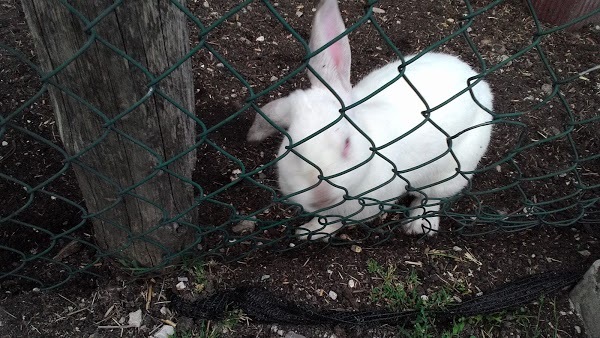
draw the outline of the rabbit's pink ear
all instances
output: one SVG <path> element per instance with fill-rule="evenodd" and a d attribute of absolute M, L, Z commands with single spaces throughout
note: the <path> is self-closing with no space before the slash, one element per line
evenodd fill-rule
<path fill-rule="evenodd" d="M 261 108 L 260 109 L 271 121 L 281 128 L 287 129 L 289 127 L 291 120 L 291 108 L 290 106 L 292 99 L 288 96 L 270 102 Z M 260 114 L 257 113 L 253 123 L 248 132 L 247 137 L 247 141 L 261 141 L 274 133 L 278 130 L 273 126 Z"/>
<path fill-rule="evenodd" d="M 351 57 L 350 47 L 348 37 L 345 36 L 318 54 L 312 57 L 309 63 L 316 72 L 336 91 L 343 91 L 339 94 L 349 93 L 351 89 L 350 77 Z M 322 0 L 316 12 L 314 17 L 309 45 L 311 51 L 315 51 L 341 34 L 346 30 L 338 7 L 337 0 Z M 309 71 L 308 73 L 312 86 L 324 86 L 318 78 Z"/>

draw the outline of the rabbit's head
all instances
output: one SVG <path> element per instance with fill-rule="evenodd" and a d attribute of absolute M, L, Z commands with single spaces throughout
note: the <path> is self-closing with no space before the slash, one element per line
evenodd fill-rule
<path fill-rule="evenodd" d="M 286 97 L 274 100 L 260 109 L 270 120 L 282 128 L 286 128 L 289 136 L 284 136 L 279 152 L 281 159 L 278 163 L 279 182 L 281 191 L 309 211 L 321 209 L 342 201 L 346 189 L 365 167 L 362 163 L 368 158 L 366 140 L 349 121 L 346 115 L 349 111 L 342 113 L 342 101 L 345 107 L 352 103 L 352 86 L 350 82 L 350 68 L 351 58 L 349 42 L 347 36 L 343 36 L 322 51 L 312 57 L 309 63 L 312 69 L 307 72 L 312 86 L 307 90 L 297 90 Z M 313 53 L 343 33 L 345 29 L 336 0 L 322 0 L 314 17 L 309 46 Z M 258 113 L 248 133 L 248 140 L 254 141 L 262 140 L 277 130 Z M 323 83 L 313 72 L 321 77 Z"/>

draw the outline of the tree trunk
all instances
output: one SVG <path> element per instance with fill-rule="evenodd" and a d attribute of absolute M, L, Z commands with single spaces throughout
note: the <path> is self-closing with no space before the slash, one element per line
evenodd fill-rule
<path fill-rule="evenodd" d="M 187 60 L 154 86 L 150 86 L 152 79 L 161 75 L 183 58 L 189 49 L 188 31 L 184 14 L 169 1 L 125 1 L 111 10 L 106 11 L 114 2 L 107 0 L 70 0 L 71 10 L 58 0 L 21 0 L 35 44 L 41 68 L 45 73 L 60 135 L 66 151 L 72 157 L 66 160 L 73 165 L 95 232 L 95 238 L 99 246 L 109 254 L 145 266 L 156 266 L 165 262 L 162 256 L 176 253 L 188 242 L 190 227 L 185 225 L 196 221 L 193 197 L 193 186 L 183 181 L 191 179 L 196 157 L 194 149 L 168 165 L 164 163 L 194 146 L 195 121 L 159 94 L 163 93 L 190 114 L 194 114 L 194 105 L 191 61 Z M 130 59 L 118 54 L 118 50 L 124 52 Z"/>

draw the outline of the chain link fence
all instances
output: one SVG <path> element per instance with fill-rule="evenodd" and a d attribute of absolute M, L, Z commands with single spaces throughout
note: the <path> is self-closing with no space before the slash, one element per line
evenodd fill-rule
<path fill-rule="evenodd" d="M 79 51 L 49 72 L 43 71 L 36 57 L 30 54 L 31 42 L 1 42 L 0 49 L 5 74 L 14 78 L 3 85 L 3 105 L 0 120 L 0 186 L 3 200 L 0 217 L 0 279 L 4 285 L 24 281 L 40 288 L 55 288 L 82 274 L 100 275 L 104 268 L 103 257 L 114 257 L 134 272 L 143 273 L 162 268 L 184 256 L 238 260 L 259 250 L 288 251 L 310 244 L 296 239 L 295 228 L 314 216 L 279 192 L 274 169 L 281 158 L 275 156 L 279 138 L 275 137 L 257 146 L 244 141 L 251 117 L 266 102 L 300 83 L 310 60 L 307 29 L 311 5 L 297 4 L 286 6 L 269 1 L 246 1 L 213 12 L 203 3 L 170 1 L 169 6 L 183 14 L 192 32 L 191 50 L 157 74 L 150 72 L 147 59 L 139 61 L 98 34 L 94 27 L 124 6 L 121 0 L 110 4 L 96 17 L 87 17 L 67 1 L 56 1 L 69 10 L 89 34 Z M 443 49 L 459 40 L 461 45 L 450 48 L 477 69 L 480 76 L 490 82 L 496 96 L 492 122 L 494 130 L 490 146 L 467 188 L 455 196 L 429 202 L 440 204 L 441 227 L 440 231 L 476 235 L 500 231 L 518 231 L 542 225 L 557 226 L 593 226 L 600 221 L 598 202 L 600 194 L 599 112 L 598 45 L 594 40 L 583 54 L 592 55 L 588 63 L 562 69 L 548 40 L 555 36 L 572 39 L 567 29 L 598 16 L 600 7 L 559 26 L 548 26 L 539 21 L 531 1 L 522 2 L 498 1 L 486 2 L 465 0 L 455 4 L 459 10 L 440 24 L 448 34 L 416 49 L 418 56 Z M 116 208 L 130 198 L 142 200 L 164 213 L 165 222 L 141 233 L 130 230 L 127 224 L 113 224 L 104 209 L 91 213 L 81 195 L 73 169 L 95 173 L 99 170 L 86 164 L 87 153 L 116 134 L 158 159 L 148 176 L 126 185 L 97 173 L 103 183 L 115 187 L 119 195 L 105 208 Z M 107 114 L 56 81 L 56 76 L 99 44 L 108 48 L 136 71 L 144 73 L 146 96 L 114 116 Z M 391 34 L 393 7 L 369 0 L 346 24 L 351 46 L 361 76 L 369 73 L 380 60 L 404 59 L 403 43 L 411 34 L 398 37 Z M 157 96 L 194 121 L 196 130 L 193 145 L 166 156 L 118 127 L 121 120 Z M 48 96 L 50 90 L 58 90 L 78 101 L 104 122 L 102 133 L 79 153 L 69 154 L 61 142 Z M 407 198 L 398 195 L 399 201 L 376 201 L 380 206 L 380 216 L 368 222 L 358 219 L 329 242 L 334 245 L 355 242 L 377 245 L 400 233 L 403 225 L 411 220 Z M 194 189 L 194 201 L 179 214 L 171 215 L 168 207 L 147 199 L 135 191 L 162 174 L 184 183 L 185 189 Z M 509 5 L 527 21 L 514 23 L 516 28 L 529 33 L 527 44 L 499 52 L 493 59 L 486 52 L 497 47 L 495 37 L 486 38 L 485 24 L 498 19 L 493 17 Z M 196 114 L 177 101 L 159 85 L 191 59 L 195 76 L 201 76 L 204 82 L 196 83 Z M 119 255 L 136 241 L 150 242 L 164 253 L 162 262 L 149 269 Z M 183 248 L 175 252 L 148 236 L 161 227 L 173 222 L 192 231 Z M 98 218 L 124 233 L 124 243 L 111 251 L 96 243 L 90 222 Z M 294 52 L 286 53 L 284 41 L 273 41 L 284 46 L 269 55 L 252 44 L 269 39 L 268 31 L 283 31 L 282 36 L 297 47 Z M 194 174 L 188 177 L 168 167 L 196 150 L 198 156 Z M 250 17 L 260 11 L 261 15 L 249 20 L 255 24 L 244 32 L 255 39 L 226 39 L 228 32 L 243 28 L 239 16 Z M 236 90 L 224 94 L 209 83 L 218 76 L 226 76 Z M 543 78 L 542 97 L 531 98 L 530 78 Z M 262 68 L 251 67 L 235 55 L 244 52 L 256 55 Z M 375 50 L 362 48 L 360 40 L 369 38 L 381 42 Z M 266 82 L 260 73 L 272 74 L 276 64 L 289 64 Z M 346 3 L 341 3 L 342 16 L 347 16 Z M 258 26 L 266 37 L 251 30 Z M 419 30 L 436 30 L 439 26 L 430 26 Z M 193 210 L 199 213 L 197 220 L 190 216 Z M 514 107 L 505 101 L 520 101 Z M 285 55 L 291 59 L 274 60 Z"/>

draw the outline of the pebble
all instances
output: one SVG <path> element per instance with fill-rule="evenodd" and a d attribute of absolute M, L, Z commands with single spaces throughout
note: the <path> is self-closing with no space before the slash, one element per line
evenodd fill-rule
<path fill-rule="evenodd" d="M 163 315 L 168 316 L 172 315 L 171 314 L 170 308 L 169 310 L 166 306 L 163 306 L 160 310 L 160 313 Z"/>
<path fill-rule="evenodd" d="M 541 88 L 542 92 L 543 92 L 548 95 L 552 93 L 553 89 L 553 88 L 551 84 L 543 84 Z"/>
<path fill-rule="evenodd" d="M 581 327 L 579 326 L 574 326 L 574 328 L 577 333 L 577 334 L 581 334 Z"/>
<path fill-rule="evenodd" d="M 287 332 L 287 333 L 284 338 L 306 338 L 305 336 L 298 334 L 292 331 L 291 331 Z"/>
<path fill-rule="evenodd" d="M 8 144 L 8 142 L 6 141 L 2 141 L 1 145 L 2 143 L 2 146 L 7 146 Z"/>
<path fill-rule="evenodd" d="M 139 309 L 137 311 L 129 313 L 129 317 L 128 324 L 129 325 L 133 327 L 139 328 L 141 326 L 142 320 L 142 311 L 143 310 Z"/>
<path fill-rule="evenodd" d="M 180 282 L 176 285 L 176 289 L 179 290 L 183 290 L 187 287 L 186 286 L 184 282 Z"/>
<path fill-rule="evenodd" d="M 591 254 L 592 253 L 588 250 L 581 250 L 583 251 L 578 251 L 579 254 L 585 257 L 589 257 Z"/>
<path fill-rule="evenodd" d="M 159 331 L 155 333 L 152 337 L 155 338 L 167 338 L 171 337 L 175 334 L 175 330 L 172 326 L 168 325 L 163 325 Z"/>
<path fill-rule="evenodd" d="M 459 252 L 463 250 L 463 249 L 457 246 L 454 246 L 453 249 L 454 251 Z"/>
<path fill-rule="evenodd" d="M 507 60 L 511 57 L 508 55 L 504 54 L 499 56 L 499 60 L 502 62 Z M 510 62 L 506 63 L 506 66 L 508 66 L 512 65 L 512 61 L 508 61 Z"/>
<path fill-rule="evenodd" d="M 180 282 L 187 282 L 189 281 L 188 277 L 179 277 L 176 279 Z"/>
<path fill-rule="evenodd" d="M 255 230 L 256 226 L 255 222 L 250 220 L 244 220 L 232 227 L 232 231 L 237 234 L 240 234 L 246 232 L 252 232 Z"/>
<path fill-rule="evenodd" d="M 348 287 L 353 288 L 355 287 L 356 283 L 353 279 L 350 279 L 348 282 Z"/>
<path fill-rule="evenodd" d="M 362 252 L 362 248 L 360 246 L 356 245 L 351 245 L 350 250 L 351 248 L 351 251 L 358 253 Z"/>
<path fill-rule="evenodd" d="M 265 40 L 264 36 L 258 36 L 260 37 L 256 38 L 256 41 L 261 42 L 265 41 Z"/>
<path fill-rule="evenodd" d="M 338 296 L 337 293 L 336 293 L 333 291 L 329 291 L 328 295 L 332 300 L 336 300 Z"/>
<path fill-rule="evenodd" d="M 261 281 L 264 281 L 270 279 L 271 276 L 267 274 L 262 276 L 261 277 Z"/>
<path fill-rule="evenodd" d="M 277 334 L 280 336 L 284 336 L 285 332 L 285 331 L 281 329 L 277 331 Z"/>
<path fill-rule="evenodd" d="M 278 80 L 278 77 L 277 76 L 273 76 L 270 78 L 270 82 L 273 82 Z"/>
<path fill-rule="evenodd" d="M 385 10 L 377 7 L 373 7 L 373 12 L 375 13 L 382 14 L 386 12 Z"/>

